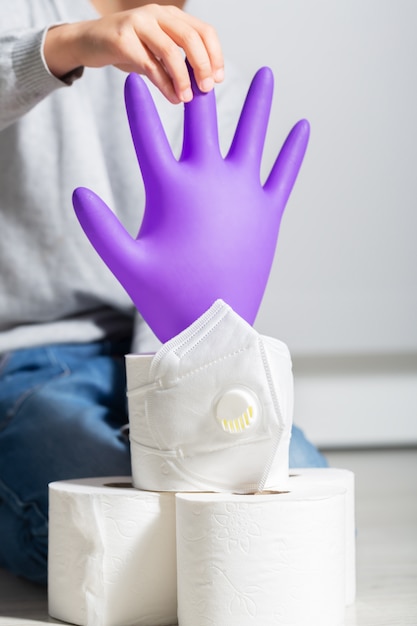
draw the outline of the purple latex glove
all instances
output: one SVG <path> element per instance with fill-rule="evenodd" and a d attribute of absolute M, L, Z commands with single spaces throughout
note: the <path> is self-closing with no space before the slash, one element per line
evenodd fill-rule
<path fill-rule="evenodd" d="M 228 155 L 223 159 L 219 148 L 215 96 L 213 91 L 206 94 L 201 93 L 192 79 L 194 99 L 185 105 L 183 150 L 179 161 L 174 157 L 149 91 L 140 76 L 131 73 L 126 80 L 125 95 L 128 118 L 146 192 L 145 212 L 138 236 L 134 239 L 100 198 L 87 188 L 75 189 L 73 200 L 75 211 L 84 230 L 96 250 L 129 294 L 138 310 L 160 340 L 165 342 L 186 328 L 210 307 L 216 299 L 222 299 L 249 323 L 253 324 L 261 302 L 272 264 L 282 215 L 303 159 L 309 136 L 309 123 L 303 119 L 292 129 L 264 185 L 260 181 L 261 160 L 273 94 L 273 75 L 268 67 L 259 70 L 252 81 Z"/>

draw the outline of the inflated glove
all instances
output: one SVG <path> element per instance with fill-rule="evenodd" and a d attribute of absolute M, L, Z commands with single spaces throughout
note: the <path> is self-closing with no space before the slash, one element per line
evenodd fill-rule
<path fill-rule="evenodd" d="M 263 296 L 273 260 L 282 215 L 302 162 L 308 141 L 309 125 L 304 119 L 298 122 L 288 136 L 265 184 L 261 184 L 260 173 L 262 156 L 273 93 L 273 75 L 269 68 L 264 67 L 257 72 L 249 89 L 229 152 L 224 159 L 219 148 L 215 94 L 199 92 L 192 75 L 194 99 L 185 105 L 183 150 L 179 161 L 174 157 L 149 90 L 140 76 L 131 73 L 126 80 L 125 97 L 130 128 L 143 178 L 146 195 L 145 213 L 137 238 L 133 238 L 103 201 L 87 188 L 76 188 L 73 197 L 74 208 L 83 229 L 98 253 L 127 291 L 137 309 L 160 340 L 165 342 L 188 327 L 218 299 L 225 301 L 249 324 L 253 324 Z"/>

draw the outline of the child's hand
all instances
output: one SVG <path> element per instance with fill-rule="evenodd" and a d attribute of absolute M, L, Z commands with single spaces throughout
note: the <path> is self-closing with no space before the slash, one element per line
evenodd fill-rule
<path fill-rule="evenodd" d="M 184 52 L 194 71 L 199 89 L 204 92 L 211 90 L 215 83 L 223 81 L 223 60 L 221 48 L 216 32 L 211 26 L 173 6 L 163 6 L 156 4 L 147 4 L 142 7 L 105 16 L 99 19 L 70 24 L 59 25 L 49 30 L 45 39 L 44 52 L 46 62 L 51 72 L 59 78 L 79 66 L 98 67 L 113 65 L 125 71 L 146 75 L 172 103 L 186 102 L 192 99 L 190 80 L 184 58 Z"/>
<path fill-rule="evenodd" d="M 222 299 L 249 323 L 253 323 L 262 299 L 273 259 L 282 215 L 303 159 L 309 137 L 309 125 L 305 120 L 298 122 L 289 135 L 264 186 L 260 183 L 260 167 L 273 90 L 273 77 L 269 68 L 262 68 L 256 75 L 251 84 L 229 154 L 223 159 L 219 149 L 214 91 L 204 95 L 194 86 L 194 99 L 185 106 L 184 140 L 183 151 L 179 162 L 174 158 L 149 91 L 140 76 L 132 74 L 126 80 L 126 102 L 131 131 L 143 177 L 146 193 L 146 204 L 144 217 L 137 239 L 132 238 L 101 199 L 87 189 L 79 188 L 74 193 L 74 206 L 80 223 L 95 248 L 129 294 L 138 310 L 160 340 L 165 342 L 186 328 L 205 312 L 218 299 Z"/>

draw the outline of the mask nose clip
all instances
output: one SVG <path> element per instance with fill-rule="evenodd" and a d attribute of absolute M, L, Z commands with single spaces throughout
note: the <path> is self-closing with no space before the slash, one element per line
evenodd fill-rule
<path fill-rule="evenodd" d="M 234 435 L 238 435 L 243 433 L 252 428 L 258 422 L 260 415 L 260 404 L 256 395 L 253 391 L 247 388 L 239 387 L 232 387 L 221 393 L 215 405 L 215 415 L 218 423 L 224 432 Z"/>

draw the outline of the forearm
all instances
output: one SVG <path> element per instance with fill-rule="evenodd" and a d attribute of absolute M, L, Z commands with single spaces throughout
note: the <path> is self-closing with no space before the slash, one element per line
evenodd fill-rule
<path fill-rule="evenodd" d="M 78 60 L 77 56 L 81 56 L 78 49 L 79 48 L 80 32 L 83 28 L 85 22 L 65 24 L 57 25 L 48 29 L 45 36 L 43 51 L 45 61 L 50 73 L 57 78 L 60 79 L 77 68 L 86 64 Z"/>

